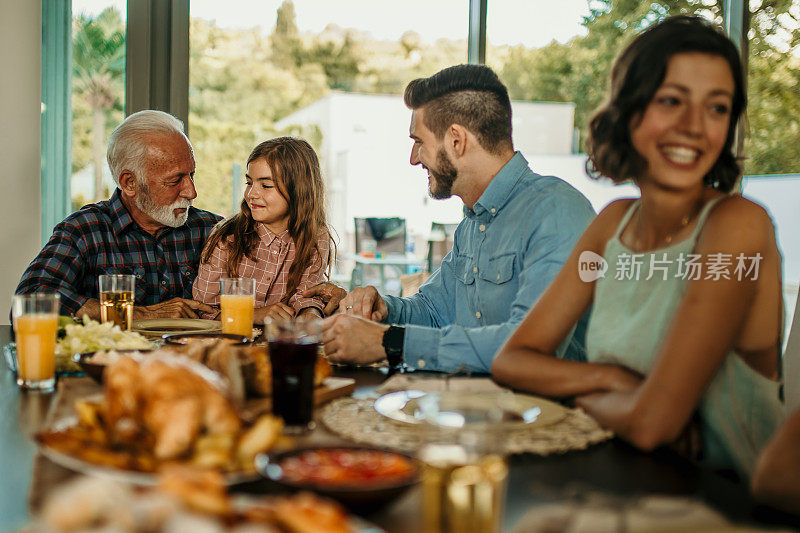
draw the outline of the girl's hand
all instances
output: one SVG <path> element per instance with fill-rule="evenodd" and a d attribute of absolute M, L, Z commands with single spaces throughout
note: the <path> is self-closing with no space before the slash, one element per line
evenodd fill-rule
<path fill-rule="evenodd" d="M 295 310 L 291 307 L 281 302 L 256 309 L 254 313 L 254 322 L 261 324 L 266 317 L 275 318 L 288 319 L 295 316 Z"/>
<path fill-rule="evenodd" d="M 297 316 L 300 318 L 323 318 L 322 312 L 315 308 L 311 307 L 302 310 Z"/>

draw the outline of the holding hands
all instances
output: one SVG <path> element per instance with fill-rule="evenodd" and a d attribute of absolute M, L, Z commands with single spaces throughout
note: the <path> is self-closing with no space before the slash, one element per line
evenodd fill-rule
<path fill-rule="evenodd" d="M 379 294 L 376 288 L 371 285 L 366 287 L 358 287 L 346 295 L 341 301 L 339 305 L 339 311 L 349 315 L 353 315 L 377 322 L 382 322 L 388 317 L 388 310 L 385 303 Z"/>
<path fill-rule="evenodd" d="M 327 303 L 323 311 L 325 316 L 330 316 L 336 311 L 340 303 L 347 294 L 347 291 L 336 285 L 328 282 L 324 282 L 303 291 L 301 295 L 305 298 L 319 297 Z"/>
<path fill-rule="evenodd" d="M 295 316 L 296 312 L 295 309 L 284 303 L 279 302 L 274 304 L 263 307 L 257 308 L 254 311 L 254 323 L 259 324 L 263 323 L 264 319 L 268 317 L 276 319 L 289 319 Z"/>
<path fill-rule="evenodd" d="M 326 354 L 334 361 L 366 364 L 379 361 L 386 357 L 382 342 L 384 333 L 389 326 L 380 323 L 388 317 L 388 309 L 374 286 L 359 287 L 337 299 L 339 313 L 323 321 L 323 338 Z"/>
<path fill-rule="evenodd" d="M 379 361 L 385 358 L 386 354 L 382 344 L 383 335 L 389 326 L 371 321 L 357 316 L 341 313 L 323 320 L 323 340 L 326 355 L 333 361 L 365 364 Z"/>
<path fill-rule="evenodd" d="M 200 313 L 211 313 L 216 312 L 214 308 L 204 303 L 178 297 L 148 306 L 138 306 L 134 307 L 134 319 L 173 318 L 199 318 Z"/>

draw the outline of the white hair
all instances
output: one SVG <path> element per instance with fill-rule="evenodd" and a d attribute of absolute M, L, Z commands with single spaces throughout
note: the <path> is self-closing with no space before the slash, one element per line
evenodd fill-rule
<path fill-rule="evenodd" d="M 165 112 L 154 110 L 143 110 L 128 116 L 111 134 L 107 151 L 107 161 L 114 181 L 119 187 L 119 178 L 123 171 L 127 170 L 133 173 L 139 183 L 145 183 L 145 165 L 148 145 L 145 139 L 150 135 L 157 133 L 171 134 L 176 133 L 185 136 L 183 123 L 175 117 Z"/>

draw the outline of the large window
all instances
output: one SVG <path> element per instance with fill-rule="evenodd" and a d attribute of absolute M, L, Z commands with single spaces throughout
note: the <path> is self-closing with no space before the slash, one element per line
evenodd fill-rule
<path fill-rule="evenodd" d="M 115 187 L 106 162 L 106 149 L 110 133 L 124 117 L 125 85 L 126 0 L 72 0 L 72 61 L 72 154 L 71 201 L 73 210 L 78 209 L 85 204 L 107 199 Z"/>
<path fill-rule="evenodd" d="M 197 150 L 199 206 L 224 214 L 233 213 L 241 195 L 242 165 L 255 143 L 284 133 L 306 137 L 318 149 L 328 183 L 330 217 L 347 251 L 354 217 L 399 215 L 408 218 L 411 230 L 423 234 L 434 222 L 449 222 L 460 217 L 459 201 L 428 202 L 424 175 L 408 165 L 407 113 L 400 96 L 404 86 L 413 77 L 429 75 L 442 67 L 466 61 L 469 3 L 465 0 L 387 2 L 292 0 L 239 0 L 223 5 L 211 0 L 191 0 L 190 76 L 188 99 L 190 136 Z M 508 85 L 515 104 L 515 140 L 536 171 L 563 176 L 585 192 L 597 209 L 631 189 L 609 187 L 585 180 L 582 152 L 587 120 L 603 96 L 609 66 L 621 47 L 638 31 L 661 18 L 678 13 L 697 13 L 722 24 L 723 0 L 633 3 L 569 0 L 557 5 L 539 0 L 488 0 L 486 60 Z M 743 25 L 750 28 L 746 43 L 750 107 L 744 142 L 745 170 L 742 192 L 766 206 L 774 218 L 783 255 L 787 304 L 794 302 L 800 273 L 800 248 L 790 231 L 798 225 L 796 199 L 800 181 L 799 123 L 796 111 L 800 102 L 800 61 L 797 50 L 800 3 L 750 0 Z M 111 183 L 103 156 L 109 132 L 123 117 L 126 0 L 72 0 L 72 107 L 70 164 L 72 207 L 107 197 Z M 43 145 L 43 163 L 54 180 L 65 174 L 55 167 L 65 159 L 51 150 L 60 137 L 48 136 Z M 45 186 L 43 204 L 47 213 L 59 211 L 58 191 Z M 43 118 L 51 121 L 58 106 L 43 106 Z M 186 0 L 168 0 L 179 13 Z M 734 10 L 741 9 L 742 0 L 732 1 Z M 43 10 L 45 24 L 53 17 Z M 61 5 L 47 0 L 42 6 Z"/>
<path fill-rule="evenodd" d="M 196 149 L 198 164 L 197 182 L 199 194 L 197 205 L 224 214 L 232 213 L 241 199 L 242 168 L 251 149 L 260 141 L 286 134 L 304 137 L 317 148 L 328 186 L 329 218 L 340 238 L 340 251 L 352 251 L 353 217 L 403 216 L 412 232 L 427 235 L 433 222 L 459 221 L 462 210 L 457 200 L 429 203 L 425 175 L 408 164 L 411 143 L 407 136 L 410 114 L 402 103 L 402 91 L 410 79 L 429 75 L 446 66 L 467 62 L 468 9 L 464 0 L 387 2 L 290 0 L 279 2 L 234 2 L 221 11 L 217 2 L 193 0 L 191 4 L 190 57 L 190 135 Z"/>
<path fill-rule="evenodd" d="M 800 225 L 800 117 L 800 44 L 800 2 L 775 3 L 755 0 L 750 2 L 750 26 L 747 43 L 748 60 L 748 125 L 744 143 L 744 171 L 743 194 L 764 205 L 770 213 L 776 226 L 778 242 L 783 256 L 783 280 L 788 326 L 792 320 L 800 282 L 800 243 L 795 232 Z"/>

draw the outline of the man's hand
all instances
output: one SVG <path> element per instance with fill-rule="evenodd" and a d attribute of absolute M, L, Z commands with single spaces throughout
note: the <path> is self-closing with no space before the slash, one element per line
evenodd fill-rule
<path fill-rule="evenodd" d="M 357 287 L 344 298 L 339 305 L 339 310 L 344 313 L 359 316 L 369 320 L 380 322 L 384 321 L 388 315 L 388 310 L 385 303 L 379 294 L 376 288 L 371 285 L 366 287 Z"/>
<path fill-rule="evenodd" d="M 328 282 L 324 282 L 302 292 L 301 295 L 306 298 L 318 297 L 325 301 L 326 305 L 323 311 L 325 316 L 329 316 L 335 312 L 338 307 L 341 300 L 347 295 L 347 291 L 336 285 Z"/>
<path fill-rule="evenodd" d="M 261 308 L 255 309 L 254 316 L 254 323 L 261 324 L 265 318 L 269 317 L 275 319 L 289 319 L 295 316 L 296 312 L 293 308 L 283 303 L 279 302 Z"/>
<path fill-rule="evenodd" d="M 84 304 L 75 314 L 74 316 L 82 321 L 83 316 L 86 315 L 91 319 L 98 321 L 100 321 L 100 304 L 99 300 L 95 299 L 88 299 Z"/>
<path fill-rule="evenodd" d="M 134 319 L 169 318 L 198 318 L 198 312 L 215 313 L 217 310 L 209 305 L 192 300 L 176 297 L 166 301 L 148 306 L 140 306 L 134 307 Z"/>
<path fill-rule="evenodd" d="M 382 345 L 383 334 L 390 326 L 372 322 L 356 316 L 341 314 L 328 318 L 323 321 L 323 339 L 326 354 L 331 360 L 355 363 L 370 363 L 382 360 L 386 357 L 385 351 Z"/>

